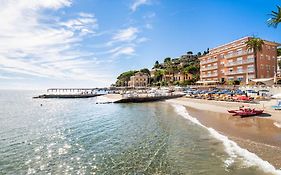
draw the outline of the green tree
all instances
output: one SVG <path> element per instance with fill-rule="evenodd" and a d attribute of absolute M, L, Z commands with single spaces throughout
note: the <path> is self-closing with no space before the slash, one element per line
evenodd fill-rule
<path fill-rule="evenodd" d="M 177 66 L 170 61 L 171 62 L 167 62 L 166 66 L 166 70 L 170 76 L 172 73 L 172 79 L 170 79 L 170 82 L 173 82 L 174 81 L 173 77 L 174 79 L 175 72 L 179 70 Z"/>
<path fill-rule="evenodd" d="M 188 51 L 187 53 L 188 55 L 192 55 L 194 53 L 192 51 Z"/>
<path fill-rule="evenodd" d="M 257 78 L 257 53 L 261 51 L 262 51 L 262 47 L 264 43 L 264 41 L 262 39 L 254 37 L 252 37 L 252 38 L 247 41 L 246 40 L 246 45 L 248 49 L 253 49 L 254 57 L 255 74 L 255 78 Z"/>
<path fill-rule="evenodd" d="M 156 61 L 153 68 L 159 68 L 160 66 L 159 62 L 157 61 Z"/>
<path fill-rule="evenodd" d="M 184 67 L 184 71 L 185 73 L 196 74 L 199 72 L 199 67 L 194 65 L 191 65 L 189 66 L 185 68 Z"/>
<path fill-rule="evenodd" d="M 159 82 L 163 80 L 164 72 L 164 70 L 160 69 L 162 70 L 157 70 L 154 75 L 156 81 Z"/>
<path fill-rule="evenodd" d="M 281 48 L 278 48 L 277 51 L 277 56 L 281 56 Z"/>
<path fill-rule="evenodd" d="M 279 60 L 278 63 L 279 69 L 281 69 L 281 60 Z"/>
<path fill-rule="evenodd" d="M 169 57 L 168 57 L 164 59 L 164 63 L 166 63 L 171 62 L 171 58 Z"/>
<path fill-rule="evenodd" d="M 197 55 L 197 57 L 200 57 L 202 55 L 201 52 L 198 52 Z"/>
<path fill-rule="evenodd" d="M 279 6 L 277 6 L 277 11 L 275 12 L 276 11 L 272 11 L 272 13 L 270 15 L 271 17 L 268 21 L 269 26 L 274 26 L 272 27 L 277 28 L 279 23 L 281 22 L 281 7 Z"/>
<path fill-rule="evenodd" d="M 150 72 L 149 69 L 145 68 L 143 69 L 141 69 L 140 72 L 145 73 L 150 76 Z"/>
<path fill-rule="evenodd" d="M 129 71 L 121 73 L 117 78 L 116 85 L 117 86 L 125 86 L 127 85 L 129 81 L 131 76 L 135 75 L 136 71 L 137 72 L 139 71 L 131 70 Z"/>

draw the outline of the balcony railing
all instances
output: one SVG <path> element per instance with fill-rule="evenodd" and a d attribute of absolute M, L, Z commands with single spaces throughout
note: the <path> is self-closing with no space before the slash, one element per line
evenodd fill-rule
<path fill-rule="evenodd" d="M 239 61 L 231 62 L 226 63 L 225 66 L 228 67 L 239 65 L 253 63 L 254 61 L 254 59 L 249 59 L 247 60 L 243 60 Z"/>
<path fill-rule="evenodd" d="M 204 71 L 216 69 L 219 67 L 217 66 L 207 66 L 209 67 L 201 68 L 202 71 Z"/>
<path fill-rule="evenodd" d="M 253 53 L 253 51 L 251 50 L 248 51 L 247 49 L 246 51 L 242 51 L 238 52 L 225 55 L 224 58 L 228 59 L 229 58 L 236 57 L 249 54 Z"/>
<path fill-rule="evenodd" d="M 242 70 L 234 71 L 230 71 L 223 73 L 226 75 L 231 75 L 240 74 L 253 73 L 254 71 L 254 69 L 249 69 L 251 70 Z"/>
<path fill-rule="evenodd" d="M 205 64 L 215 62 L 219 60 L 216 58 L 211 58 L 213 59 L 204 60 L 206 61 L 201 61 L 200 64 Z"/>
<path fill-rule="evenodd" d="M 216 73 L 213 74 L 210 74 L 202 75 L 203 78 L 211 77 L 215 77 L 219 75 Z"/>

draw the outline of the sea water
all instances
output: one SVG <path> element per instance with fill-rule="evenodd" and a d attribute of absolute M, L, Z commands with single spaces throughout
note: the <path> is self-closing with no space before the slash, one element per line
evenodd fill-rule
<path fill-rule="evenodd" d="M 1 90 L 0 95 L 0 174 L 193 174 L 212 174 L 216 175 L 225 174 L 277 174 L 281 173 L 271 165 L 254 154 L 240 147 L 234 142 L 211 128 L 207 128 L 198 121 L 195 116 L 190 116 L 185 107 L 165 102 L 134 104 L 96 104 L 98 98 L 80 99 L 31 99 L 40 92 L 32 91 L 13 91 Z"/>

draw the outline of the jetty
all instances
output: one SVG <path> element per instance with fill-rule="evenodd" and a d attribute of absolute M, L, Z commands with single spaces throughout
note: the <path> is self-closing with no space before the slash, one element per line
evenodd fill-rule
<path fill-rule="evenodd" d="M 105 94 L 105 92 L 109 89 L 105 88 L 49 88 L 51 89 L 47 89 L 47 94 L 45 94 L 34 97 L 32 98 L 90 98 L 100 96 Z"/>
<path fill-rule="evenodd" d="M 161 95 L 151 95 L 147 94 L 143 95 L 143 94 L 141 95 L 137 95 L 129 96 L 131 95 L 123 96 L 122 97 L 122 98 L 118 100 L 114 101 L 114 103 L 139 103 L 150 102 L 161 101 L 171 99 L 183 97 L 186 94 L 177 94 Z"/>

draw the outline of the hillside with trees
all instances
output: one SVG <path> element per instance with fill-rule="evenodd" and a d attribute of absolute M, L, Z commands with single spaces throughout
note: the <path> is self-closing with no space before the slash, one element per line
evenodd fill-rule
<path fill-rule="evenodd" d="M 150 73 L 149 69 L 145 68 L 138 71 L 136 70 L 132 70 L 125 72 L 121 73 L 117 78 L 117 80 L 115 84 L 115 86 L 127 86 L 131 76 L 135 75 L 137 72 L 141 72 L 145 73 L 150 76 L 150 80 L 149 83 L 151 86 L 155 86 L 180 85 L 188 85 L 193 84 L 197 81 L 199 80 L 200 74 L 200 62 L 198 58 L 202 56 L 207 54 L 209 51 L 209 49 L 208 49 L 202 53 L 200 52 L 196 53 L 198 54 L 193 54 L 193 52 L 189 51 L 185 54 L 180 57 L 176 58 L 167 57 L 163 59 L 163 62 L 161 63 L 157 60 L 153 66 L 152 69 L 153 75 L 150 75 Z M 168 81 L 165 78 L 165 76 L 173 76 L 177 73 L 186 74 L 192 74 L 192 79 L 182 82 L 172 80 Z"/>

